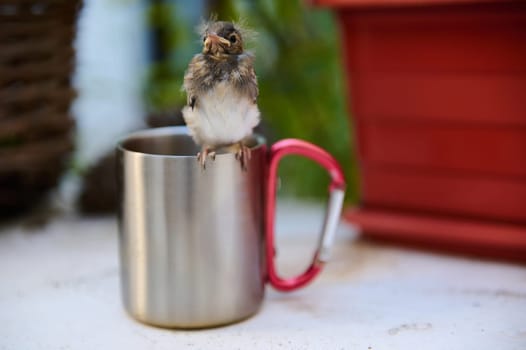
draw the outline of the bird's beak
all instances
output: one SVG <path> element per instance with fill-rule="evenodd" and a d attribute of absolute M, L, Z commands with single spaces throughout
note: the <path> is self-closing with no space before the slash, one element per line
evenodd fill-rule
<path fill-rule="evenodd" d="M 230 41 L 217 35 L 216 33 L 210 33 L 206 36 L 204 44 L 206 47 L 210 47 L 212 45 L 217 45 L 222 44 L 228 46 L 226 47 L 230 47 L 231 44 Z"/>

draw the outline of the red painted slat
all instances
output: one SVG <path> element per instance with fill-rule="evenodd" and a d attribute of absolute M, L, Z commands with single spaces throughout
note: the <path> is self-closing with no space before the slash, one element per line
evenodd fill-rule
<path fill-rule="evenodd" d="M 388 10 L 380 11 L 341 11 L 340 16 L 344 33 L 344 48 L 349 54 L 350 71 L 397 72 L 526 72 L 526 2 L 505 6 L 497 6 L 489 11 L 483 7 L 479 8 L 436 8 L 431 11 L 425 8 L 397 11 Z"/>
<path fill-rule="evenodd" d="M 475 4 L 494 3 L 501 2 L 505 0 L 309 0 L 314 5 L 321 6 L 345 8 L 380 7 L 387 7 L 391 8 L 409 6 L 420 6 L 453 5 Z"/>
<path fill-rule="evenodd" d="M 526 182 L 494 178 L 477 177 L 455 172 L 421 171 L 408 167 L 373 167 L 363 163 L 362 170 L 363 175 L 362 186 L 363 200 L 365 205 L 388 207 L 407 210 L 435 212 L 444 214 L 463 215 L 487 219 L 506 220 L 518 222 L 526 222 Z"/>
<path fill-rule="evenodd" d="M 407 126 L 394 123 L 382 124 L 368 121 L 361 130 L 364 144 L 362 157 L 368 164 L 375 165 L 417 166 L 430 171 L 437 170 L 461 170 L 473 172 L 473 176 L 497 176 L 513 177 L 520 179 L 526 183 L 526 128 L 495 128 L 472 126 L 441 126 L 424 124 Z"/>
<path fill-rule="evenodd" d="M 358 113 L 358 117 L 368 120 L 392 120 L 396 121 L 415 120 L 421 122 L 432 121 L 452 123 L 487 123 L 497 125 L 521 125 L 526 126 L 526 74 L 411 74 L 375 73 L 361 72 L 353 81 L 353 91 L 359 91 L 360 104 Z M 524 44 L 526 48 L 526 37 Z"/>
<path fill-rule="evenodd" d="M 500 222 L 481 222 L 470 220 L 428 215 L 417 215 L 405 212 L 380 210 L 372 208 L 353 208 L 345 211 L 344 215 L 345 219 L 361 228 L 363 234 L 367 236 L 386 240 L 413 244 L 417 243 L 435 249 L 444 249 L 515 260 L 526 262 L 526 228 L 522 226 L 511 225 Z"/>

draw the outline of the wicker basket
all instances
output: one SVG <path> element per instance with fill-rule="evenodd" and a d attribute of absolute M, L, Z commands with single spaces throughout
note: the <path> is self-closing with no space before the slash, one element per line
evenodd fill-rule
<path fill-rule="evenodd" d="M 57 184 L 73 146 L 72 134 L 73 122 L 69 114 L 70 103 L 75 95 L 70 83 L 70 78 L 74 62 L 73 41 L 79 1 L 69 0 L 0 0 L 0 216 L 5 216 L 35 204 L 46 192 Z"/>

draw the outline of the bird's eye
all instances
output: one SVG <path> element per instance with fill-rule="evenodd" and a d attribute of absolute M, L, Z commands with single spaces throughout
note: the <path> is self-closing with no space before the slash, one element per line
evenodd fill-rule
<path fill-rule="evenodd" d="M 206 41 L 206 36 L 203 36 L 202 40 L 204 41 L 202 42 Z"/>
<path fill-rule="evenodd" d="M 232 43 L 236 43 L 237 39 L 235 35 L 231 35 L 229 38 L 229 41 Z"/>

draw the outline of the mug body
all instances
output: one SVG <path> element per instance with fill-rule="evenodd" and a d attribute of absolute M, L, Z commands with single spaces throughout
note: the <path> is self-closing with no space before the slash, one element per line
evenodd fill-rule
<path fill-rule="evenodd" d="M 246 171 L 241 170 L 240 164 L 232 153 L 218 154 L 215 160 L 208 159 L 206 169 L 202 169 L 196 159 L 198 149 L 184 127 L 168 127 L 135 132 L 118 144 L 118 180 L 120 192 L 119 236 L 122 294 L 125 309 L 135 318 L 146 323 L 163 327 L 198 328 L 217 326 L 244 319 L 257 312 L 263 300 L 265 279 L 264 228 L 264 198 L 267 150 L 263 139 L 256 136 L 251 141 L 251 157 Z"/>

